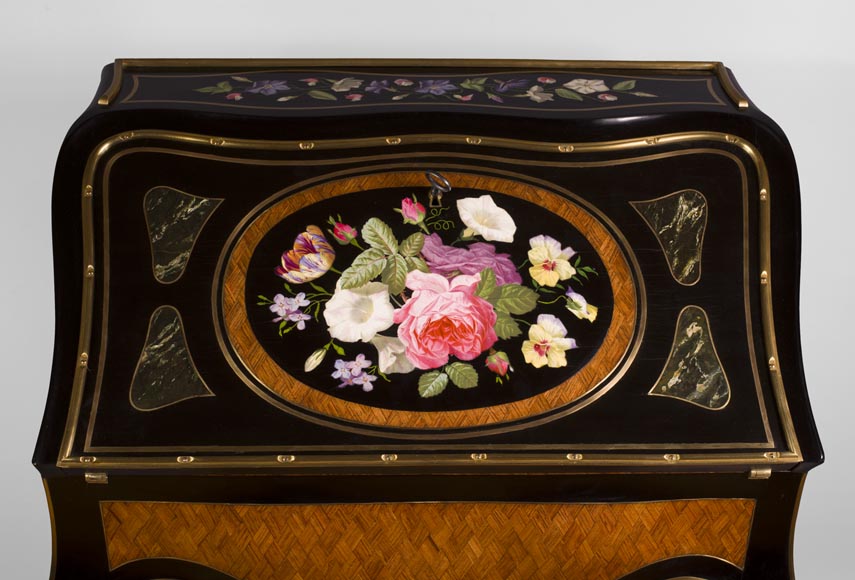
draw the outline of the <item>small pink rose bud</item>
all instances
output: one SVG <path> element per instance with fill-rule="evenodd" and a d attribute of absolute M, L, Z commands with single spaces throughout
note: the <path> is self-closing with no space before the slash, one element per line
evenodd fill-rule
<path fill-rule="evenodd" d="M 607 93 L 603 93 L 597 96 L 599 100 L 609 102 L 618 100 L 618 97 L 615 95 Z"/>
<path fill-rule="evenodd" d="M 487 368 L 501 377 L 506 378 L 509 372 L 510 371 L 514 371 L 509 362 L 508 355 L 503 351 L 499 351 L 491 350 L 486 359 L 486 364 Z"/>
<path fill-rule="evenodd" d="M 395 84 L 399 86 L 409 86 L 413 85 L 413 82 L 407 79 L 398 79 L 394 81 L 394 85 Z"/>
<path fill-rule="evenodd" d="M 459 95 L 454 95 L 454 99 L 455 98 L 461 101 L 468 101 L 472 100 L 474 94 L 470 94 L 465 96 Z"/>
<path fill-rule="evenodd" d="M 231 100 L 238 101 L 243 99 L 242 95 L 240 93 L 234 92 L 227 95 L 226 94 L 226 99 Z"/>
<path fill-rule="evenodd" d="M 333 236 L 340 244 L 344 245 L 348 244 L 357 237 L 358 233 L 356 229 L 349 225 L 341 223 L 336 223 L 333 230 Z"/>
<path fill-rule="evenodd" d="M 556 82 L 557 81 L 553 78 L 543 76 L 545 77 L 538 77 L 538 82 L 542 84 L 552 84 Z"/>
<path fill-rule="evenodd" d="M 301 81 L 307 83 L 308 86 L 315 86 L 319 82 L 318 79 L 314 78 L 303 78 L 305 79 L 301 79 Z"/>
<path fill-rule="evenodd" d="M 328 223 L 334 228 L 328 231 L 338 243 L 342 245 L 347 245 L 353 242 L 358 237 L 358 231 L 353 227 L 340 221 L 341 220 L 340 216 L 335 217 L 329 216 Z"/>
<path fill-rule="evenodd" d="M 363 97 L 363 95 L 358 93 L 353 93 L 345 96 L 346 99 L 352 101 L 360 101 Z"/>
<path fill-rule="evenodd" d="M 426 213 L 426 209 L 422 204 L 410 198 L 402 199 L 401 211 L 405 223 L 417 225 L 423 223 Z"/>

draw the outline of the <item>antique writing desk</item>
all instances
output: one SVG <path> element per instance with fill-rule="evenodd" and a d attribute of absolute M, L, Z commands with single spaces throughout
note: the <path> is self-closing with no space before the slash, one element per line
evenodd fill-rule
<path fill-rule="evenodd" d="M 798 327 L 799 197 L 793 157 L 782 131 L 744 96 L 726 68 L 716 63 L 450 61 L 124 61 L 105 69 L 97 99 L 73 126 L 59 154 L 53 198 L 57 328 L 50 394 L 34 460 L 45 481 L 54 530 L 54 576 L 59 579 L 556 578 L 611 580 L 790 578 L 793 525 L 805 473 L 823 460 L 803 380 Z"/>

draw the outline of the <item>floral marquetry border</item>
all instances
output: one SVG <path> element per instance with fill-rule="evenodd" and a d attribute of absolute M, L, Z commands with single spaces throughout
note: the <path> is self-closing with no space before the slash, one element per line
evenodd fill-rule
<path fill-rule="evenodd" d="M 585 365 L 570 378 L 552 389 L 523 400 L 478 409 L 432 412 L 405 411 L 374 407 L 344 400 L 303 384 L 285 371 L 272 359 L 258 341 L 249 323 L 246 300 L 246 280 L 250 260 L 262 238 L 284 218 L 307 206 L 325 199 L 359 191 L 393 187 L 424 188 L 424 174 L 420 171 L 391 171 L 333 181 L 311 187 L 282 199 L 258 215 L 237 238 L 226 263 L 222 283 L 221 313 L 228 341 L 239 358 L 238 365 L 248 371 L 247 383 L 256 390 L 260 386 L 285 400 L 288 404 L 342 420 L 377 426 L 420 429 L 469 428 L 528 418 L 565 406 L 599 386 L 620 364 L 629 348 L 638 317 L 636 291 L 629 265 L 618 243 L 600 222 L 580 205 L 544 189 L 509 179 L 459 172 L 442 172 L 456 187 L 496 192 L 536 203 L 555 213 L 585 235 L 609 272 L 614 302 L 614 312 L 603 344 Z"/>
<path fill-rule="evenodd" d="M 327 74 L 297 78 L 274 77 L 255 80 L 242 76 L 231 76 L 213 84 L 195 88 L 195 92 L 219 96 L 227 101 L 238 102 L 254 95 L 266 98 L 268 102 L 285 103 L 298 99 L 303 100 L 357 102 L 363 101 L 396 102 L 404 100 L 429 99 L 465 103 L 490 102 L 504 104 L 519 100 L 540 104 L 556 101 L 610 103 L 626 98 L 657 99 L 658 95 L 638 89 L 638 81 L 634 79 L 613 80 L 602 78 L 585 78 L 543 74 L 502 77 L 496 75 L 474 76 L 461 79 L 443 78 L 420 79 L 404 76 L 371 79 Z"/>

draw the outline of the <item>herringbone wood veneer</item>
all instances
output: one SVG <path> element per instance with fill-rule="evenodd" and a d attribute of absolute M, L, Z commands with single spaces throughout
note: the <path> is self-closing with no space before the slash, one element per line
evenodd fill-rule
<path fill-rule="evenodd" d="M 720 558 L 743 566 L 754 508 L 754 500 L 728 499 L 616 504 L 514 504 L 504 503 L 293 505 L 247 505 L 129 502 L 102 502 L 101 509 L 111 569 L 134 560 L 149 558 L 178 558 L 209 566 L 241 580 L 334 579 L 530 579 L 614 580 L 652 562 L 682 555 L 701 554 Z"/>

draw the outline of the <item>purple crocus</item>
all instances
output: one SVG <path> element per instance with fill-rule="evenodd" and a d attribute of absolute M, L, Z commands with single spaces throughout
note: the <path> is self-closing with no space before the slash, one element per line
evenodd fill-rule
<path fill-rule="evenodd" d="M 246 92 L 253 93 L 259 93 L 266 96 L 270 96 L 275 94 L 278 92 L 282 92 L 290 90 L 290 88 L 285 81 L 273 80 L 254 81 L 253 84 Z"/>
<path fill-rule="evenodd" d="M 381 94 L 382 91 L 393 91 L 389 87 L 389 80 L 373 80 L 365 87 L 365 91 L 377 94 Z"/>
<path fill-rule="evenodd" d="M 494 79 L 495 87 L 496 92 L 504 93 L 511 89 L 522 88 L 527 87 L 529 83 L 526 79 L 514 79 L 504 80 Z"/>
<path fill-rule="evenodd" d="M 449 80 L 426 80 L 422 81 L 419 81 L 419 87 L 414 91 L 418 93 L 430 94 L 439 96 L 444 94 L 448 91 L 451 91 L 457 89 L 456 85 L 452 84 Z"/>

